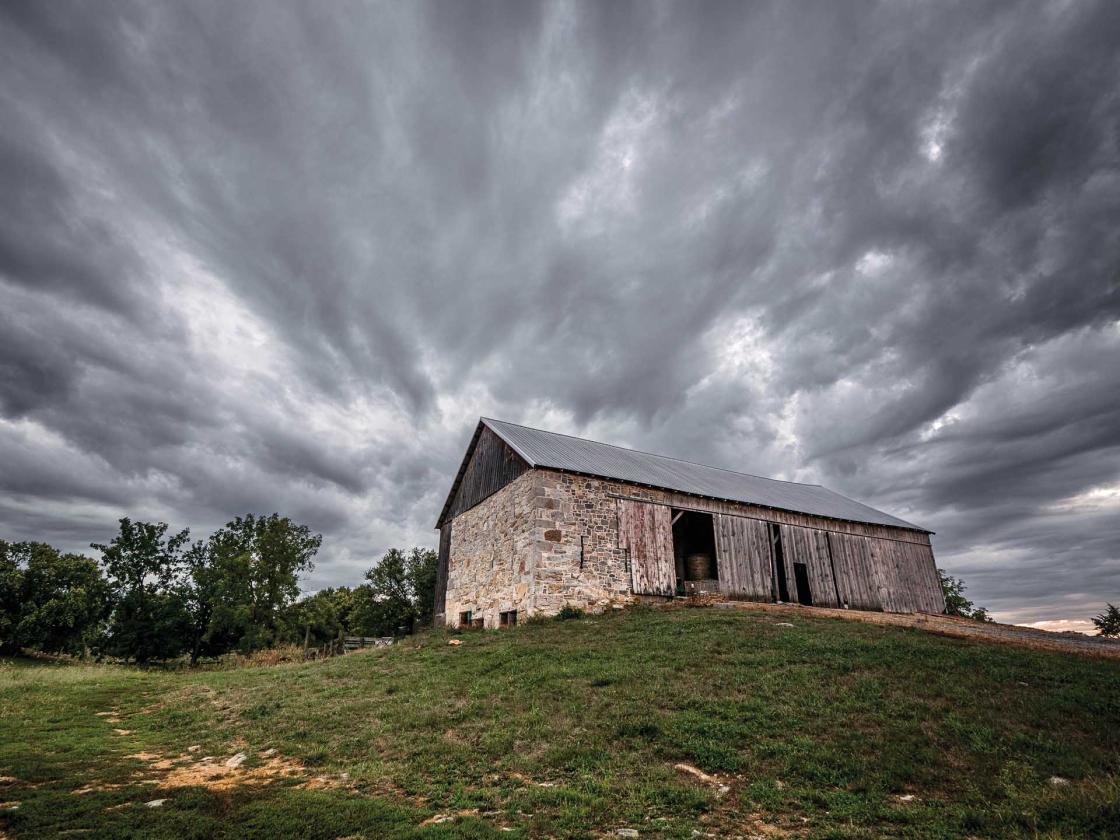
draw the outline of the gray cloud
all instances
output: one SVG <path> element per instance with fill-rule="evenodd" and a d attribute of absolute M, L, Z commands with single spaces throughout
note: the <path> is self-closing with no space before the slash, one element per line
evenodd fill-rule
<path fill-rule="evenodd" d="M 938 558 L 1001 616 L 1019 621 L 1085 617 L 1120 590 L 1120 160 L 1120 11 L 1114 3 L 790 4 L 474 3 L 470 4 L 157 4 L 5 3 L 0 13 L 0 186 L 0 533 L 76 547 L 108 535 L 116 516 L 159 517 L 203 531 L 243 512 L 281 510 L 325 532 L 322 560 L 308 586 L 352 582 L 388 545 L 435 541 L 430 528 L 479 413 L 779 477 L 817 481 L 935 529 Z"/>

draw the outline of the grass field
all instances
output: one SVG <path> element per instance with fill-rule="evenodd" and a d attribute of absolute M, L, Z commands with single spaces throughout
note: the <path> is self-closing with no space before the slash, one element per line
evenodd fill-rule
<path fill-rule="evenodd" d="M 324 662 L 226 671 L 169 671 L 5 661 L 0 668 L 0 825 L 12 837 L 326 838 L 619 836 L 618 829 L 636 829 L 641 837 L 1116 837 L 1120 831 L 1120 663 L 937 637 L 910 630 L 804 616 L 788 619 L 750 610 L 635 610 L 596 618 L 526 624 L 512 631 L 466 633 L 456 648 L 442 632 Z M 247 757 L 235 770 L 224 765 L 237 752 Z M 675 767 L 681 762 L 704 772 L 706 779 Z"/>

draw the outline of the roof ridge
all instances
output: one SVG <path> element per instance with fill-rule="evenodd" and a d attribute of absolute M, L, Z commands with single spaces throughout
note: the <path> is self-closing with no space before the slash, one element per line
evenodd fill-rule
<path fill-rule="evenodd" d="M 540 433 L 564 437 L 583 442 L 595 444 L 647 456 L 720 471 L 736 475 L 749 477 L 767 481 L 804 487 L 815 487 L 828 490 L 822 485 L 791 481 L 748 473 L 651 452 L 644 451 L 568 434 L 556 432 L 493 418 L 481 417 L 479 421 L 497 423 L 517 427 Z M 842 495 L 832 491 L 836 495 Z"/>

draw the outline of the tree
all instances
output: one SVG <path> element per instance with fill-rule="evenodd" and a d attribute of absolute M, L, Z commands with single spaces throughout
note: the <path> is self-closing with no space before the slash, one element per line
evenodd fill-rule
<path fill-rule="evenodd" d="M 215 630 L 215 613 L 225 601 L 224 593 L 225 585 L 224 570 L 216 563 L 208 542 L 197 541 L 185 554 L 186 574 L 179 589 L 190 621 L 190 661 L 193 666 L 202 655 L 218 655 L 229 651 L 239 640 L 239 636 L 232 638 Z"/>
<path fill-rule="evenodd" d="M 423 625 L 430 625 L 434 612 L 434 605 L 438 568 L 438 556 L 434 550 L 414 548 L 410 553 L 407 566 L 407 575 L 413 595 L 413 600 L 416 610 L 415 621 Z"/>
<path fill-rule="evenodd" d="M 346 634 L 358 632 L 359 628 L 355 621 L 355 617 L 358 601 L 354 590 L 347 587 L 323 589 L 294 603 L 288 612 L 289 637 L 297 641 L 317 646 L 338 637 L 340 633 Z"/>
<path fill-rule="evenodd" d="M 1120 636 L 1120 609 L 1110 603 L 1108 603 L 1105 611 L 1092 619 L 1100 635 L 1106 637 L 1115 637 Z"/>
<path fill-rule="evenodd" d="M 111 592 L 95 561 L 82 555 L 61 553 L 48 544 L 35 542 L 9 543 L 0 540 L 0 648 L 9 653 L 28 647 L 50 652 L 79 653 L 95 642 L 110 608 Z"/>
<path fill-rule="evenodd" d="M 18 636 L 24 646 L 50 652 L 81 653 L 96 643 L 111 607 L 111 590 L 95 560 L 83 555 L 69 553 L 63 554 L 45 543 L 33 543 L 23 579 L 24 591 L 22 614 L 18 626 Z"/>
<path fill-rule="evenodd" d="M 273 645 L 286 638 L 288 627 L 285 621 L 285 612 L 299 595 L 299 575 L 313 568 L 313 559 L 321 543 L 321 535 L 312 534 L 308 527 L 275 513 L 269 516 L 252 516 L 238 517 L 212 535 L 202 556 L 206 560 L 192 574 L 195 584 L 206 592 L 211 601 L 211 612 L 206 634 L 211 643 L 220 638 L 245 651 Z"/>
<path fill-rule="evenodd" d="M 24 544 L 13 544 L 0 539 L 0 652 L 9 654 L 18 652 L 20 647 L 17 630 L 22 610 L 23 580 L 23 569 L 20 562 Z"/>
<path fill-rule="evenodd" d="M 965 585 L 963 580 L 952 577 L 939 568 L 937 571 L 946 602 L 946 613 L 949 615 L 962 617 L 984 622 L 992 621 L 986 608 L 976 608 L 973 602 L 964 596 Z"/>
<path fill-rule="evenodd" d="M 401 632 L 412 632 L 417 623 L 429 621 L 432 614 L 436 576 L 437 555 L 433 550 L 414 547 L 407 555 L 398 549 L 390 549 L 378 564 L 365 573 L 369 588 L 361 587 L 362 602 L 357 619 L 366 631 L 379 635 L 389 635 Z"/>
<path fill-rule="evenodd" d="M 120 531 L 109 544 L 90 544 L 102 553 L 102 564 L 109 576 L 116 597 L 106 643 L 109 652 L 141 662 L 174 657 L 184 651 L 191 636 L 191 623 L 181 587 L 185 566 L 183 548 L 189 538 L 189 531 L 185 530 L 166 538 L 168 524 L 133 522 L 127 517 L 119 520 Z"/>

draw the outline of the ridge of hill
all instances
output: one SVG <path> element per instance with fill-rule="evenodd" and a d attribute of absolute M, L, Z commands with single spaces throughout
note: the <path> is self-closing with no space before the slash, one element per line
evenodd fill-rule
<path fill-rule="evenodd" d="M 5 660 L 0 666 L 0 830 L 12 837 L 259 837 L 263 838 L 560 837 L 1115 837 L 1120 821 L 1120 662 L 957 639 L 816 615 L 728 609 L 632 610 L 600 617 L 527 623 L 511 631 L 431 632 L 394 646 L 318 662 L 241 670 L 179 671 Z"/>

